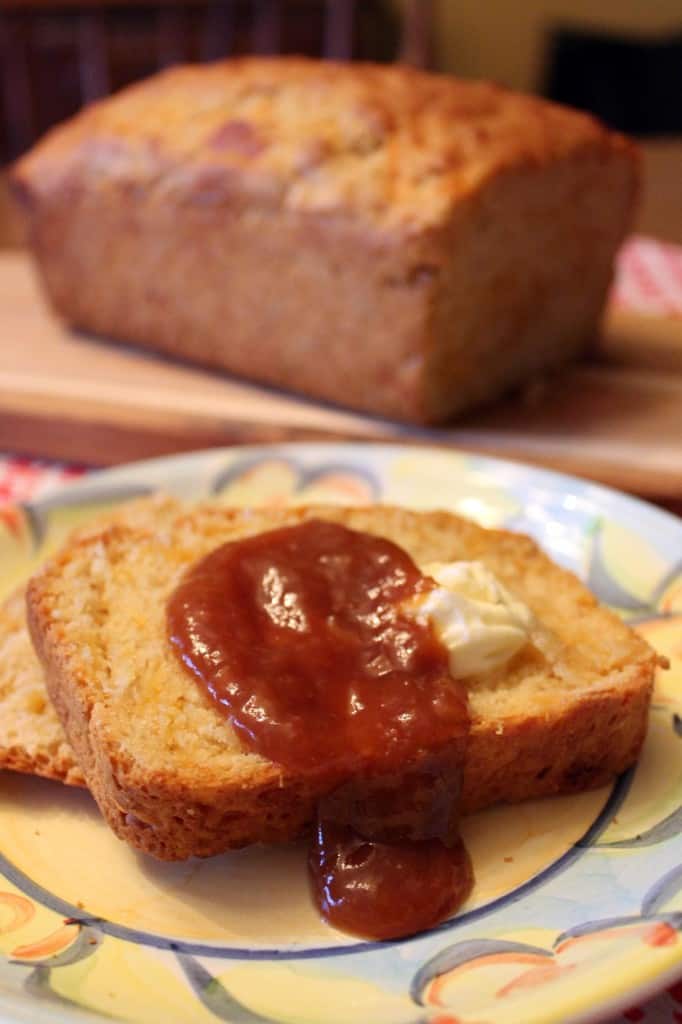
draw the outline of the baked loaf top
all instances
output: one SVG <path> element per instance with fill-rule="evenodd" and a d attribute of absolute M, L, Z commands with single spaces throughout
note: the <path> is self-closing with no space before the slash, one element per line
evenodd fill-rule
<path fill-rule="evenodd" d="M 375 227 L 415 232 L 444 222 L 459 200 L 497 172 L 519 165 L 540 166 L 581 151 L 633 151 L 622 136 L 609 132 L 590 116 L 486 83 L 453 79 L 399 66 L 322 62 L 300 58 L 242 58 L 208 65 L 179 67 L 159 74 L 89 108 L 52 132 L 17 165 L 14 179 L 20 191 L 40 193 L 77 187 L 79 167 L 87 165 L 89 187 L 151 189 L 159 201 L 177 195 L 194 195 L 198 202 L 218 202 L 227 195 L 233 205 L 241 194 L 263 205 L 302 211 L 349 212 Z"/>
<path fill-rule="evenodd" d="M 67 546 L 29 585 L 28 610 L 33 639 L 46 667 L 47 685 L 88 783 L 108 821 L 121 837 L 162 858 L 179 859 L 194 854 L 205 855 L 250 842 L 292 838 L 310 822 L 316 800 L 330 780 L 295 777 L 258 755 L 243 751 L 233 730 L 179 664 L 166 635 L 166 601 L 188 567 L 226 541 L 316 516 L 390 538 L 420 563 L 479 559 L 536 613 L 538 621 L 531 643 L 502 668 L 467 681 L 472 725 L 463 789 L 464 809 L 601 784 L 634 761 L 643 740 L 656 657 L 646 643 L 597 602 L 575 577 L 554 565 L 527 536 L 484 529 L 448 513 L 415 512 L 387 507 L 236 510 L 209 504 L 159 525 L 151 516 L 147 528 L 118 526 Z"/>

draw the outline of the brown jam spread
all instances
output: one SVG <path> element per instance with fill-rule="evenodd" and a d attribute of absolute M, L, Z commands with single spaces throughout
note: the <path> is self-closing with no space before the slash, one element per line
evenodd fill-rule
<path fill-rule="evenodd" d="M 168 602 L 168 625 L 171 642 L 180 660 L 234 726 L 244 746 L 296 773 L 323 779 L 328 795 L 320 800 L 316 834 L 309 861 L 312 886 L 321 914 L 335 927 L 369 938 L 395 938 L 429 927 L 452 913 L 468 894 L 473 882 L 468 857 L 456 834 L 458 796 L 469 721 L 464 687 L 450 676 L 447 653 L 431 628 L 402 610 L 405 602 L 432 586 L 402 549 L 385 539 L 317 519 L 224 544 L 189 570 Z"/>
<path fill-rule="evenodd" d="M 467 896 L 472 886 L 473 876 L 468 854 L 460 839 L 450 848 L 439 839 L 385 843 L 366 839 L 350 827 L 320 819 L 309 857 L 309 863 L 314 895 L 322 916 L 340 930 L 375 939 L 388 939 L 408 935 L 428 928 L 452 914 Z"/>

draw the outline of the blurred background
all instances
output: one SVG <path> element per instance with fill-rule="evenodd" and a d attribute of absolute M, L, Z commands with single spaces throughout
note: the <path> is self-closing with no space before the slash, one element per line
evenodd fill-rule
<path fill-rule="evenodd" d="M 482 3 L 471 0 L 0 0 L 0 57 L 1 65 L 0 162 L 4 166 L 31 145 L 43 132 L 87 103 L 159 69 L 182 61 L 212 60 L 229 54 L 291 52 L 348 59 L 401 60 L 460 76 L 484 78 L 592 111 L 612 126 L 637 136 L 643 143 L 646 185 L 637 231 L 682 244 L 682 0 L 602 0 L 598 8 L 591 0 L 486 0 Z M 0 174 L 0 245 L 20 244 L 21 235 Z"/>

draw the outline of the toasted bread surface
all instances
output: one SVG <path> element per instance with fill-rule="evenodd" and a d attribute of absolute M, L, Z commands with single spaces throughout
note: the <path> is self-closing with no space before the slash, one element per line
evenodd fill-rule
<path fill-rule="evenodd" d="M 207 504 L 159 526 L 154 519 L 131 526 L 116 525 L 69 545 L 31 581 L 28 590 L 28 617 L 34 643 L 45 665 L 48 690 L 88 784 L 113 830 L 139 848 L 166 860 L 213 853 L 254 842 L 288 840 L 307 828 L 326 784 L 324 776 L 300 778 L 253 753 L 243 751 L 228 721 L 217 712 L 174 656 L 166 634 L 166 602 L 187 568 L 218 545 L 253 533 L 318 515 L 398 542 L 418 563 L 479 559 L 536 614 L 532 642 L 503 668 L 467 681 L 472 722 L 463 785 L 463 811 L 477 810 L 493 803 L 576 791 L 605 783 L 635 761 L 645 735 L 648 705 L 657 659 L 647 644 L 597 601 L 574 576 L 554 565 L 527 536 L 485 529 L 445 512 L 414 512 L 390 507 L 238 510 Z"/>

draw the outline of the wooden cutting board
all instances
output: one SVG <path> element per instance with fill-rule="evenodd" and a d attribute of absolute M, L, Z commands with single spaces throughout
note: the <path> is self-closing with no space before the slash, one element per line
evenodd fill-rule
<path fill-rule="evenodd" d="M 612 313 L 592 362 L 568 369 L 554 380 L 444 429 L 418 429 L 341 410 L 123 347 L 68 332 L 46 309 L 24 252 L 0 253 L 0 450 L 106 465 L 176 451 L 219 445 L 293 439 L 332 438 L 370 439 L 448 445 L 537 463 L 589 477 L 666 503 L 682 500 L 682 323 Z"/>

